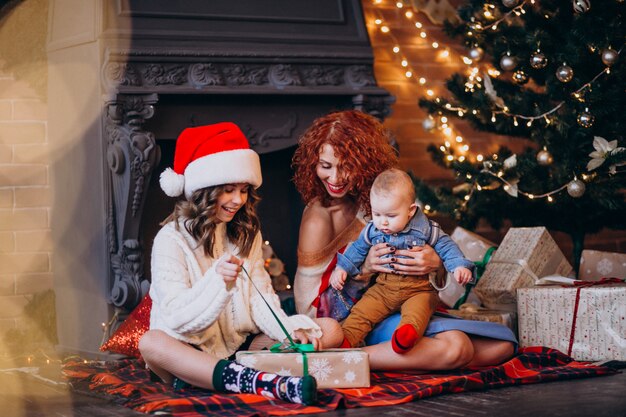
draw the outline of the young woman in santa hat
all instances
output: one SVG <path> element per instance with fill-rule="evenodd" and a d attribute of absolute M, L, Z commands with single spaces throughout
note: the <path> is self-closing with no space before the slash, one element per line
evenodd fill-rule
<path fill-rule="evenodd" d="M 259 220 L 255 211 L 259 198 L 256 192 L 262 181 L 259 157 L 250 147 L 242 131 L 233 122 L 211 125 L 185 129 L 177 140 L 173 170 L 168 168 L 161 176 L 160 183 L 167 195 L 174 197 L 184 194 L 185 199 L 177 202 L 173 212 L 164 222 L 154 241 L 151 262 L 152 279 L 150 294 L 153 301 L 150 320 L 150 329 L 140 340 L 139 349 L 150 370 L 164 381 L 179 386 L 186 384 L 223 392 L 254 393 L 291 402 L 309 404 L 315 401 L 316 383 L 312 377 L 287 377 L 258 371 L 228 360 L 238 350 L 253 346 L 267 345 L 270 340 L 283 340 L 286 336 L 263 299 L 267 301 L 293 339 L 303 343 L 311 343 L 317 348 L 338 346 L 341 342 L 341 330 L 333 319 L 312 319 L 303 315 L 286 316 L 264 268 Z"/>

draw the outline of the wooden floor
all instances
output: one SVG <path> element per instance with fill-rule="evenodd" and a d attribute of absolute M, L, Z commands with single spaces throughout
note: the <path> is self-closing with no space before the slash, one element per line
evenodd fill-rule
<path fill-rule="evenodd" d="M 370 407 L 307 415 L 330 417 L 344 416 L 357 417 L 414 416 L 443 417 L 474 416 L 538 417 L 547 416 L 588 417 L 613 417 L 626 416 L 626 372 L 615 375 L 560 382 L 545 383 L 503 388 L 486 391 L 443 395 L 406 404 L 389 407 Z M 133 417 L 145 415 L 90 395 L 71 391 L 60 377 L 59 369 L 53 369 L 35 376 L 32 368 L 25 367 L 20 370 L 8 371 L 0 368 L 0 417 L 7 417 Z"/>

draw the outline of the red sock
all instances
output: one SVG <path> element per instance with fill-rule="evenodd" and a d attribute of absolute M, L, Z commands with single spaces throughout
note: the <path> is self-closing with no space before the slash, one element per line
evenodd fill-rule
<path fill-rule="evenodd" d="M 342 344 L 338 347 L 341 348 L 350 348 L 352 347 L 350 343 L 347 338 L 344 337 Z"/>
<path fill-rule="evenodd" d="M 399 354 L 404 354 L 410 350 L 416 343 L 419 337 L 416 331 L 412 325 L 408 324 L 405 324 L 400 327 L 393 333 L 392 340 L 392 347 L 394 351 Z"/>

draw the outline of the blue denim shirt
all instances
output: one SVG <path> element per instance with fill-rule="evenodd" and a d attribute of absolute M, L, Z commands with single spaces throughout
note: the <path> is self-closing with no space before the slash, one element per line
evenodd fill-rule
<path fill-rule="evenodd" d="M 387 243 L 399 249 L 408 249 L 413 246 L 422 246 L 430 242 L 433 229 L 437 228 L 438 236 L 436 241 L 430 243 L 442 260 L 447 271 L 452 272 L 458 267 L 462 266 L 474 271 L 474 264 L 465 258 L 459 247 L 447 234 L 442 231 L 437 223 L 428 219 L 424 213 L 418 209 L 413 217 L 402 231 L 394 234 L 386 234 L 375 227 L 371 220 L 361 232 L 357 240 L 350 244 L 343 254 L 338 253 L 337 265 L 347 272 L 349 276 L 359 275 L 362 264 L 366 258 L 371 246 L 380 243 Z M 396 256 L 393 254 L 388 254 L 387 256 Z"/>

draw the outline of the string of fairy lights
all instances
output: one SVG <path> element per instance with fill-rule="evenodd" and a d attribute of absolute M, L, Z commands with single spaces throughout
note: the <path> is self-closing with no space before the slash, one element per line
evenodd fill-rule
<path fill-rule="evenodd" d="M 495 178 L 502 183 L 504 190 L 513 197 L 523 196 L 529 199 L 545 198 L 549 202 L 554 202 L 556 194 L 566 190 L 571 197 L 578 198 L 585 193 L 585 182 L 596 174 L 573 173 L 571 179 L 564 184 L 544 193 L 533 193 L 520 190 L 517 185 L 518 180 L 505 180 L 503 171 L 493 172 L 498 155 L 494 153 L 489 159 L 480 154 L 474 156 L 470 154 L 470 145 L 457 133 L 448 118 L 439 111 L 436 116 L 430 115 L 421 123 L 426 131 L 439 130 L 443 136 L 443 143 L 439 148 L 448 164 L 455 161 L 462 162 L 466 160 L 482 162 L 483 166 L 482 172 Z M 535 121 L 542 120 L 547 126 L 553 123 L 551 116 L 568 103 L 563 100 L 557 103 L 550 108 L 533 115 L 522 114 L 512 111 L 497 94 L 489 78 L 498 78 L 502 73 L 488 63 L 480 63 L 485 52 L 476 44 L 468 50 L 468 56 L 457 54 L 460 61 L 467 66 L 465 90 L 469 92 L 484 88 L 494 107 L 491 111 L 491 122 L 496 124 L 498 116 L 509 118 L 516 128 L 522 120 L 529 129 Z M 480 109 L 471 109 L 449 103 L 444 99 L 436 95 L 435 90 L 424 76 L 418 74 L 411 65 L 394 32 L 394 25 L 384 20 L 380 11 L 374 8 L 373 26 L 391 39 L 393 55 L 397 57 L 407 79 L 415 81 L 423 90 L 426 96 L 443 105 L 445 109 L 456 113 L 461 119 L 466 113 L 479 114 Z M 475 32 L 490 30 L 495 31 L 510 20 L 526 15 L 526 8 L 535 6 L 535 0 L 500 0 L 510 10 L 497 18 L 494 5 L 487 2 L 483 8 L 484 22 L 472 17 L 468 26 L 467 36 L 471 38 Z M 585 104 L 585 93 L 591 89 L 592 84 L 602 76 L 610 74 L 612 64 L 616 62 L 623 49 L 615 50 L 610 45 L 600 50 L 601 59 L 605 66 L 603 70 L 590 80 L 571 93 L 571 97 Z M 403 11 L 404 18 L 409 19 L 418 32 L 418 36 L 426 42 L 430 37 L 423 24 L 416 17 L 416 12 L 402 1 L 395 1 L 395 7 Z M 573 78 L 574 70 L 564 62 L 556 71 L 555 76 L 561 83 L 567 83 Z M 547 66 L 548 59 L 539 48 L 530 56 L 530 65 L 537 70 Z M 518 59 L 508 52 L 500 58 L 500 68 L 505 71 L 513 71 L 518 65 Z M 587 105 L 582 113 L 577 114 L 577 123 L 587 129 L 594 124 L 594 118 Z M 554 160 L 548 149 L 544 147 L 537 152 L 537 162 L 542 165 L 550 165 Z M 438 50 L 440 58 L 451 58 L 453 54 L 451 48 L 442 45 L 436 41 L 429 43 L 434 50 Z M 465 206 L 475 192 L 494 188 L 480 185 L 476 179 L 468 193 L 463 197 Z M 525 84 L 529 79 L 523 70 L 516 70 L 511 77 L 517 84 Z M 584 13 L 588 10 L 575 2 L 574 13 Z M 513 159 L 508 161 L 508 168 L 514 167 L 517 161 Z M 373 0 L 374 6 L 381 5 L 384 0 Z M 545 13 L 546 20 L 551 17 Z"/>

